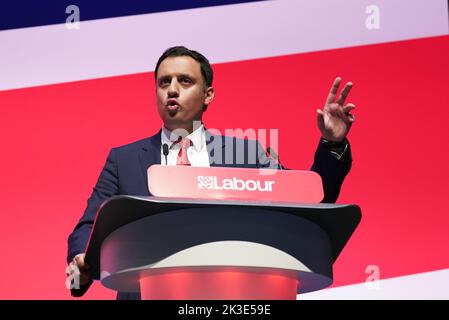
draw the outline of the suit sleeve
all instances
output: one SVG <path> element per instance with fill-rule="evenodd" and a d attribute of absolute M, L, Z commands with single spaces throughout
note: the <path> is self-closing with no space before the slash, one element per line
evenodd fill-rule
<path fill-rule="evenodd" d="M 314 160 L 311 170 L 319 174 L 322 177 L 324 196 L 321 202 L 332 203 L 336 202 L 344 179 L 350 170 L 352 163 L 352 157 L 349 143 L 346 139 L 348 146 L 343 157 L 337 158 L 334 152 L 320 142 L 315 153 Z M 265 151 L 259 143 L 256 143 L 257 157 L 258 161 L 256 166 L 259 168 L 273 169 L 290 170 L 277 161 L 279 160 L 268 156 Z"/>
<path fill-rule="evenodd" d="M 87 207 L 83 215 L 68 238 L 68 248 L 67 263 L 70 263 L 77 254 L 85 252 L 89 238 L 97 212 L 102 203 L 111 196 L 118 195 L 119 187 L 118 183 L 117 164 L 116 155 L 114 149 L 112 149 L 107 158 L 106 162 L 90 197 L 88 200 Z M 73 296 L 82 296 L 87 290 L 92 282 L 87 283 L 89 284 L 83 286 L 79 289 L 72 289 L 71 292 Z"/>
<path fill-rule="evenodd" d="M 90 197 L 88 200 L 87 207 L 83 215 L 68 238 L 68 253 L 67 260 L 68 264 L 72 260 L 74 256 L 85 251 L 90 234 L 96 215 L 97 211 L 102 203 L 111 196 L 118 195 L 119 186 L 118 185 L 118 180 L 116 156 L 114 149 L 112 149 L 109 154 L 107 160 Z"/>
<path fill-rule="evenodd" d="M 348 141 L 348 147 L 346 151 L 346 155 L 342 158 L 338 159 L 333 155 L 329 149 L 320 142 L 314 156 L 314 162 L 310 170 L 317 172 L 321 176 L 323 184 L 324 196 L 322 202 L 329 203 L 335 203 L 339 195 L 344 179 L 351 169 L 352 161 L 352 157 L 350 147 Z"/>

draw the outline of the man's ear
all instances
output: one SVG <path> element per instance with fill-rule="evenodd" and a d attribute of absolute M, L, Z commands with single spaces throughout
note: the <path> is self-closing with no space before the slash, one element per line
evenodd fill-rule
<path fill-rule="evenodd" d="M 203 111 L 207 111 L 206 110 L 208 106 L 212 101 L 214 98 L 214 91 L 213 87 L 208 87 L 205 91 L 205 99 L 203 105 Z"/>

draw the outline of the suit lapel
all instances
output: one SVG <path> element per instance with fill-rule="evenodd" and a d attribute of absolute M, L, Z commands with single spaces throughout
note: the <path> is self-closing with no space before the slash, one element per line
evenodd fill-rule
<path fill-rule="evenodd" d="M 147 171 L 150 166 L 156 164 L 161 164 L 161 129 L 159 132 L 148 139 L 146 144 L 142 148 L 139 155 L 139 160 L 141 167 L 141 171 L 144 177 L 145 184 L 148 191 L 148 186 Z"/>
<path fill-rule="evenodd" d="M 209 131 L 205 129 L 206 140 L 206 144 L 208 152 L 209 158 L 209 162 L 211 167 L 219 167 L 224 166 L 224 156 L 223 152 L 225 151 L 225 137 L 221 135 L 215 135 L 210 133 Z M 222 156 L 221 163 L 215 163 L 215 161 L 213 161 L 215 153 L 215 148 L 222 148 L 221 153 Z"/>

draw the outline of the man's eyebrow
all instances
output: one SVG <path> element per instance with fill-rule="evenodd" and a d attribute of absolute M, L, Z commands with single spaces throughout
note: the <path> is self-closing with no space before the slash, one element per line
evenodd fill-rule
<path fill-rule="evenodd" d="M 177 77 L 184 77 L 193 78 L 191 79 L 196 78 L 193 75 L 185 73 L 178 73 L 174 75 Z M 171 77 L 173 76 L 168 74 L 166 75 L 162 75 L 158 76 L 158 79 L 166 78 Z"/>
<path fill-rule="evenodd" d="M 180 73 L 175 76 L 180 77 L 186 77 L 194 79 L 195 77 L 189 74 L 181 73 Z"/>
<path fill-rule="evenodd" d="M 172 76 L 170 75 L 161 75 L 156 78 L 158 79 L 162 79 L 169 78 Z"/>

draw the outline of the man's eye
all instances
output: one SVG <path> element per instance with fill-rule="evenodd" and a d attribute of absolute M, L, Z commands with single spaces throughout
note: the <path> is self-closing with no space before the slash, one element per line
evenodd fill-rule
<path fill-rule="evenodd" d="M 170 83 L 170 79 L 166 78 L 162 79 L 161 78 L 160 83 L 161 85 L 168 84 Z"/>
<path fill-rule="evenodd" d="M 186 83 L 191 83 L 192 82 L 191 79 L 184 77 L 182 79 L 181 77 L 181 82 Z"/>

